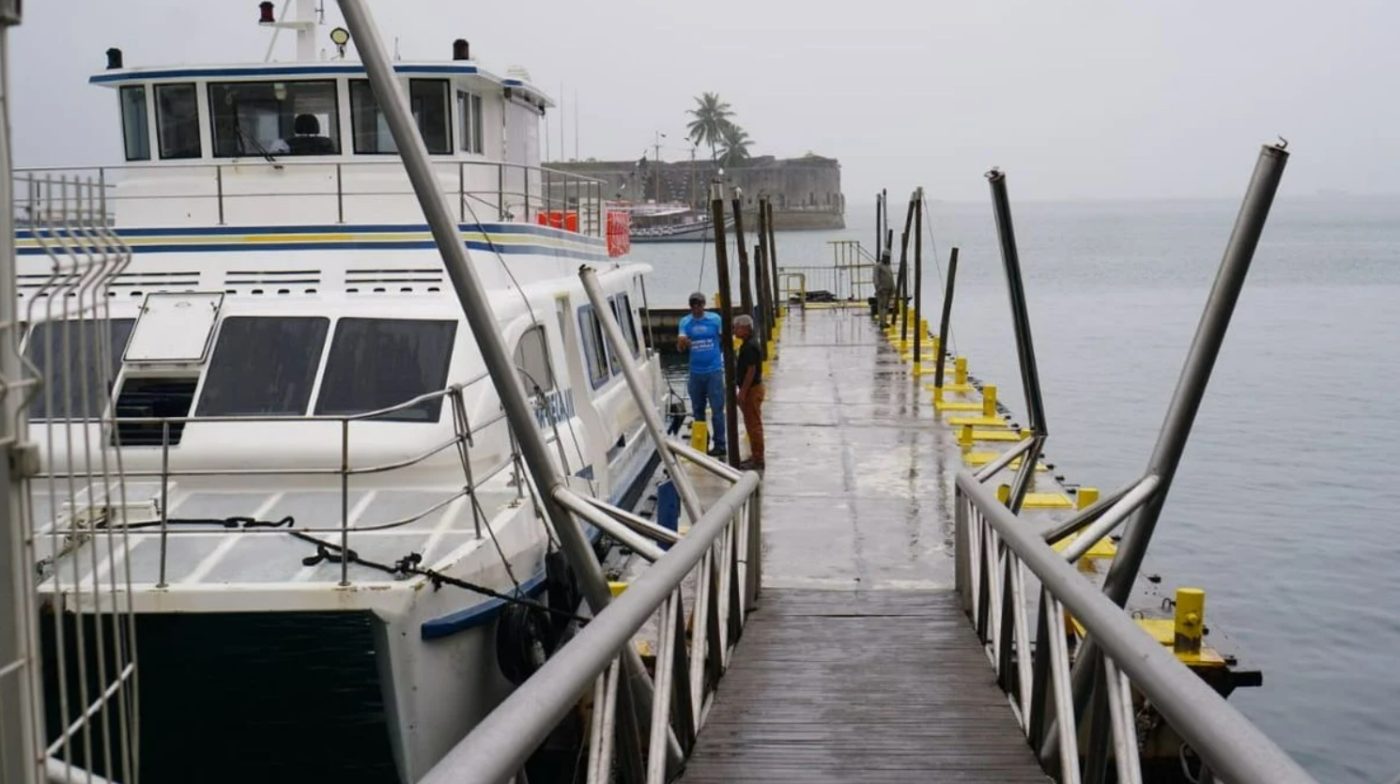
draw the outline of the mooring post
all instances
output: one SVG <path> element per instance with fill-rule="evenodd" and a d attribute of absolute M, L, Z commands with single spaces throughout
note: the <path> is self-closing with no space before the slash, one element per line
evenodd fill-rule
<path fill-rule="evenodd" d="M 735 220 L 735 226 L 736 248 L 738 256 L 740 298 L 741 312 L 745 315 L 752 317 L 754 301 L 751 289 L 751 280 L 748 250 L 743 226 L 742 203 L 742 189 L 735 188 L 732 200 L 732 209 Z M 732 314 L 725 317 L 732 318 Z"/>
<path fill-rule="evenodd" d="M 922 299 L 922 260 L 923 216 L 923 190 L 920 186 L 915 192 L 914 241 L 914 322 L 913 365 L 916 379 L 920 369 L 922 340 L 923 336 L 921 303 Z"/>
<path fill-rule="evenodd" d="M 763 250 L 764 246 L 762 242 L 754 245 L 753 257 L 754 261 L 755 284 L 757 299 L 756 303 L 755 320 L 757 326 L 756 335 L 760 345 L 761 356 L 766 359 L 770 316 L 769 299 L 767 295 L 764 254 Z"/>
<path fill-rule="evenodd" d="M 951 250 L 945 292 L 941 310 L 936 356 L 935 379 L 934 386 L 935 390 L 942 390 L 944 378 L 944 359 L 949 349 L 949 342 L 948 338 L 958 262 L 959 248 L 955 246 Z"/>
<path fill-rule="evenodd" d="M 718 306 L 721 317 L 721 348 L 724 369 L 727 457 L 730 464 L 737 467 L 739 462 L 736 389 L 734 384 L 735 374 L 735 361 L 732 326 L 732 300 L 724 223 L 723 183 L 717 178 L 712 182 L 711 206 L 712 220 L 715 232 L 716 268 L 718 278 L 719 298 Z"/>

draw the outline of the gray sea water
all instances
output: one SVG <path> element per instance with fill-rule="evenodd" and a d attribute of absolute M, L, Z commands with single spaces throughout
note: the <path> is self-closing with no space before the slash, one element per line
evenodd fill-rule
<path fill-rule="evenodd" d="M 1207 623 L 1231 636 L 1245 663 L 1264 670 L 1264 687 L 1238 691 L 1231 700 L 1323 782 L 1391 782 L 1400 772 L 1400 464 L 1390 452 L 1400 440 L 1400 350 L 1400 199 L 1281 198 L 1276 202 L 1145 567 L 1170 586 L 1197 585 L 1207 588 Z M 1143 470 L 1232 225 L 1237 201 L 1012 202 L 1050 430 L 1047 452 L 1068 479 L 1108 490 L 1133 481 Z M 989 203 L 930 203 L 931 245 L 926 244 L 925 312 L 935 321 L 949 249 L 957 244 L 961 254 L 951 334 L 954 349 L 969 357 L 972 374 L 998 384 L 1001 398 L 1024 413 L 1002 269 Z M 716 290 L 712 251 L 697 244 L 634 246 L 633 258 L 654 264 L 648 292 L 653 306 L 683 307 L 686 292 Z M 834 238 L 874 242 L 873 206 L 852 205 L 846 231 L 778 233 L 779 261 L 792 265 L 828 263 Z"/>

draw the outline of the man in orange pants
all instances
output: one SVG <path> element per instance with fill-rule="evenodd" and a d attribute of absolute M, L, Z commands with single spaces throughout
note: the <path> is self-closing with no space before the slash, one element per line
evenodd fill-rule
<path fill-rule="evenodd" d="M 743 468 L 762 471 L 764 467 L 764 442 L 761 409 L 765 395 L 762 374 L 762 351 L 753 333 L 753 321 L 749 315 L 740 315 L 734 319 L 733 332 L 742 342 L 736 360 L 737 405 L 742 415 L 750 447 L 750 458 L 739 465 Z"/>

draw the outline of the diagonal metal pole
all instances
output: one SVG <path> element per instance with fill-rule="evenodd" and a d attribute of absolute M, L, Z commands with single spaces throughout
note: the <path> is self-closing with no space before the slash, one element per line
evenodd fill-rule
<path fill-rule="evenodd" d="M 991 188 L 995 220 L 1006 274 L 1024 393 L 1028 409 L 1028 419 L 1031 430 L 1042 436 L 1048 435 L 1034 349 L 1008 195 L 1005 174 L 994 168 L 986 174 Z"/>
<path fill-rule="evenodd" d="M 896 297 L 899 304 L 900 322 L 900 349 L 908 338 L 908 321 L 909 315 L 907 306 L 909 282 L 908 255 L 909 240 L 912 223 L 915 212 L 915 204 L 914 199 L 911 195 L 906 213 L 906 218 L 901 239 L 901 250 L 896 288 Z"/>
<path fill-rule="evenodd" d="M 1007 506 L 1014 514 L 1019 512 L 1034 475 L 1034 468 L 1048 434 L 1036 360 L 1018 253 L 1004 173 L 994 168 L 987 175 L 991 188 L 994 214 L 1006 273 L 1023 388 L 1028 408 L 1028 418 L 1033 440 L 1032 446 L 1022 458 L 1022 463 L 1012 484 Z"/>
<path fill-rule="evenodd" d="M 1138 572 L 1188 439 L 1266 221 L 1289 155 L 1280 143 L 1262 147 L 1218 272 L 1167 412 L 1146 472 L 1159 478 L 1161 485 L 1150 501 L 1128 522 L 1116 556 L 1105 579 L 1104 590 L 1119 606 L 1125 604 Z"/>
<path fill-rule="evenodd" d="M 921 304 L 922 304 L 923 237 L 923 190 L 920 186 L 915 192 L 913 202 L 915 212 L 914 223 L 914 304 L 914 326 L 913 363 L 917 373 L 921 366 L 922 341 L 923 337 Z M 910 320 L 906 316 L 905 325 Z"/>
<path fill-rule="evenodd" d="M 935 358 L 935 389 L 941 389 L 944 381 L 944 356 L 949 352 L 949 341 L 948 337 L 959 255 L 959 248 L 954 246 L 951 250 L 944 298 L 942 304 L 938 336 L 938 354 Z"/>
<path fill-rule="evenodd" d="M 494 311 L 434 175 L 424 142 L 409 111 L 409 106 L 364 0 L 338 0 L 379 106 L 387 122 L 446 269 L 524 458 L 563 550 L 578 580 L 583 595 L 596 618 L 611 601 L 611 594 L 599 564 L 577 520 L 553 498 L 553 489 L 564 482 L 552 463 L 503 340 L 497 328 Z M 625 681 L 628 709 L 623 709 L 623 754 L 630 770 L 640 758 L 640 744 L 635 736 L 636 718 L 650 708 L 650 683 L 634 650 L 630 648 L 623 658 L 629 676 Z"/>
<path fill-rule="evenodd" d="M 724 369 L 726 426 L 727 458 L 730 465 L 737 467 L 740 461 L 738 443 L 737 406 L 735 384 L 735 362 L 732 327 L 733 310 L 724 222 L 723 186 L 717 179 L 712 185 L 711 211 L 715 234 L 716 268 L 719 288 L 720 300 L 717 304 L 721 317 L 721 348 Z"/>
<path fill-rule="evenodd" d="M 1158 485 L 1152 496 L 1128 522 L 1116 556 L 1105 578 L 1103 592 L 1119 606 L 1126 605 L 1188 438 L 1226 332 L 1289 156 L 1282 144 L 1262 148 L 1176 388 L 1145 475 L 1158 477 Z M 1093 667 L 1075 664 L 1073 689 L 1076 711 L 1082 710 L 1095 686 Z M 1038 751 L 1042 761 L 1056 754 L 1057 733 L 1050 731 Z M 1097 644 L 1090 638 L 1077 657 L 1080 662 L 1097 659 Z"/>

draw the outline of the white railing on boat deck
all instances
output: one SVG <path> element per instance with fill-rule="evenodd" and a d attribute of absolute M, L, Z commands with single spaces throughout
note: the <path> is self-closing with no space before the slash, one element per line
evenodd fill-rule
<path fill-rule="evenodd" d="M 17 169 L 14 208 L 20 224 L 45 222 L 35 210 L 40 203 L 23 183 L 82 178 L 96 182 L 106 193 L 106 204 L 118 227 L 384 225 L 422 222 L 422 211 L 398 157 L 380 161 L 308 161 L 281 159 L 275 161 L 173 162 L 96 167 L 54 167 Z M 592 237 L 605 237 L 606 221 L 603 181 L 549 168 L 504 162 L 447 160 L 433 163 L 444 196 L 454 201 L 460 224 L 507 222 L 552 226 Z"/>
<path fill-rule="evenodd" d="M 156 479 L 160 483 L 155 505 L 158 518 L 143 525 L 159 528 L 158 588 L 166 586 L 168 544 L 171 536 L 208 533 L 208 526 L 189 526 L 169 514 L 171 482 L 182 477 L 245 479 L 252 477 L 334 478 L 340 495 L 337 526 L 273 525 L 276 521 L 262 521 L 218 530 L 247 535 L 295 533 L 305 535 L 327 534 L 338 537 L 340 585 L 349 585 L 350 559 L 339 555 L 350 552 L 353 534 L 401 528 L 445 509 L 459 499 L 472 498 L 480 486 L 508 469 L 514 470 L 513 486 L 521 499 L 526 491 L 520 453 L 512 437 L 507 455 L 478 473 L 472 466 L 469 451 L 477 436 L 491 427 L 509 430 L 503 413 L 474 424 L 468 420 L 463 393 L 469 387 L 490 377 L 484 373 L 466 382 L 415 397 L 389 407 L 361 413 L 344 415 L 266 416 L 115 417 L 114 427 L 138 425 L 160 429 L 160 452 L 159 469 L 126 469 L 127 479 Z M 337 464 L 294 468 L 175 468 L 171 466 L 172 429 L 208 423 L 295 423 L 300 422 L 338 423 L 339 443 Z M 465 484 L 450 494 L 429 499 L 424 507 L 398 519 L 351 526 L 352 478 L 409 469 L 452 449 L 458 453 Z M 439 400 L 446 401 L 454 424 L 452 435 L 406 458 L 368 465 L 355 465 L 352 456 L 351 424 L 383 418 L 394 413 Z M 480 506 L 471 504 L 475 535 L 480 539 L 484 523 Z M 57 472 L 37 474 L 40 479 L 82 479 L 82 475 Z M 229 524 L 242 519 L 229 518 Z"/>

